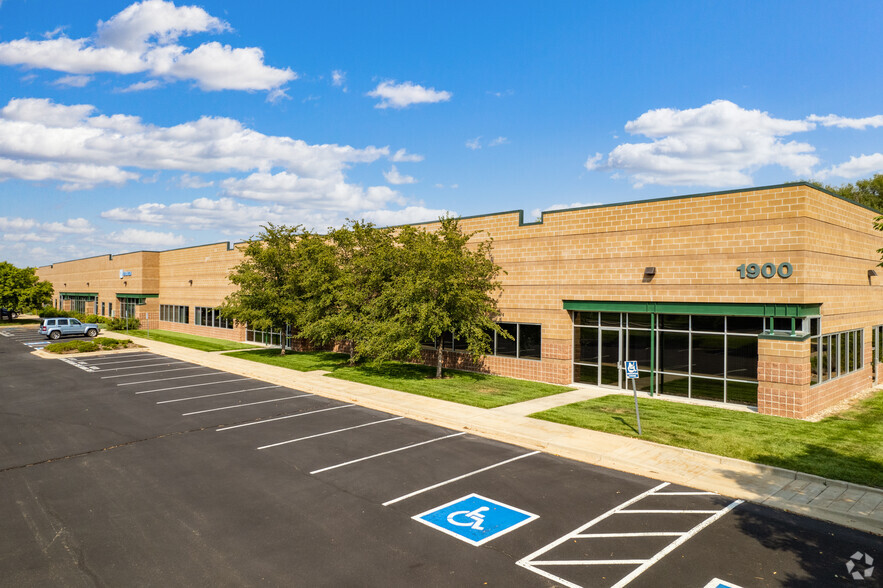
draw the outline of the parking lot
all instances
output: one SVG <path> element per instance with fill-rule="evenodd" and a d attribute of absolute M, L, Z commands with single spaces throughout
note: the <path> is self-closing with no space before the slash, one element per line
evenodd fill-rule
<path fill-rule="evenodd" d="M 856 552 L 883 558 L 883 538 L 696 490 L 589 465 L 146 352 L 109 353 L 63 360 L 40 359 L 29 352 L 42 344 L 34 327 L 0 330 L 0 496 L 4 532 L 0 537 L 0 586 L 228 585 L 393 586 L 805 586 L 854 584 L 846 566 Z M 879 571 L 860 585 L 879 583 Z"/>

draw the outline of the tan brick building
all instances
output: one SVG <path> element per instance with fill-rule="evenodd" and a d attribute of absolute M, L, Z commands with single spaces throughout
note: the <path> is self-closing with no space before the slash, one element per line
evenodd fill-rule
<path fill-rule="evenodd" d="M 505 269 L 500 304 L 503 327 L 513 334 L 515 342 L 500 338 L 480 368 L 498 374 L 557 383 L 583 382 L 625 388 L 624 361 L 638 360 L 640 388 L 654 393 L 757 406 L 760 413 L 802 418 L 875 385 L 883 358 L 883 270 L 877 270 L 883 237 L 872 225 L 878 213 L 803 183 L 547 212 L 540 221 L 524 224 L 521 210 L 463 218 L 464 229 L 481 232 L 475 239 L 493 238 L 493 259 Z M 232 289 L 226 275 L 242 259 L 237 247 L 223 243 L 157 252 L 141 252 L 81 259 L 39 268 L 39 276 L 54 283 L 57 305 L 113 316 L 134 312 L 153 327 L 223 338 L 278 343 L 280 337 L 228 324 L 211 312 Z M 450 363 L 470 367 L 454 341 L 448 340 Z"/>

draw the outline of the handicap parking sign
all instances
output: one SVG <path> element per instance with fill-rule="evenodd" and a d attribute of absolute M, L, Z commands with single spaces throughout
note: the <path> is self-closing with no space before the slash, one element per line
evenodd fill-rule
<path fill-rule="evenodd" d="M 639 378 L 638 365 L 638 361 L 625 361 L 626 371 L 626 379 L 635 379 Z"/>
<path fill-rule="evenodd" d="M 474 493 L 412 517 L 413 519 L 475 546 L 479 546 L 487 542 L 534 520 L 539 516 Z"/>

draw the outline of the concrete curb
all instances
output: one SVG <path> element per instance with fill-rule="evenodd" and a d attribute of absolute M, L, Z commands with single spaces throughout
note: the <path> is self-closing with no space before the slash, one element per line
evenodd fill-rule
<path fill-rule="evenodd" d="M 512 415 L 353 382 L 324 377 L 325 372 L 300 372 L 241 359 L 114 333 L 105 333 L 106 336 L 129 339 L 159 354 L 252 378 L 436 425 L 599 466 L 650 478 L 689 486 L 874 533 L 883 536 L 883 505 L 874 511 L 875 517 L 864 517 L 846 512 L 850 505 L 845 503 L 843 512 L 827 507 L 796 502 L 776 495 L 794 482 L 814 483 L 829 488 L 860 492 L 883 499 L 883 490 L 781 468 L 589 430 L 517 415 Z M 50 355 L 54 358 L 70 357 Z"/>

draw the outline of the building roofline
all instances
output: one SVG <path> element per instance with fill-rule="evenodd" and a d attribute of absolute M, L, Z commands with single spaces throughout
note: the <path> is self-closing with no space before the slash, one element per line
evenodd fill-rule
<path fill-rule="evenodd" d="M 840 195 L 808 181 L 801 181 L 763 186 L 672 196 L 656 198 L 609 203 L 544 211 L 540 215 L 538 220 L 524 223 L 524 210 L 513 210 L 491 213 L 454 217 L 459 220 L 463 220 L 511 214 L 519 214 L 519 226 L 527 226 L 542 225 L 545 215 L 584 210 L 649 203 L 732 194 L 803 186 L 811 188 L 875 213 L 880 214 L 877 210 Z M 409 225 L 424 225 L 437 223 L 437 220 L 414 223 L 405 223 Z M 393 228 L 407 225 L 394 225 Z"/>
<path fill-rule="evenodd" d="M 739 193 L 804 186 L 821 192 L 880 215 L 879 211 L 833 192 L 813 183 L 805 181 L 726 190 L 619 202 L 552 210 L 541 212 L 539 220 L 524 223 L 524 210 L 522 209 L 454 217 L 459 220 L 464 220 L 514 214 L 518 214 L 518 226 L 529 226 L 542 225 L 546 215 L 583 210 L 678 200 L 692 198 L 697 198 Z M 195 245 L 159 251 L 143 250 L 118 254 L 106 254 L 52 263 L 37 268 L 51 268 L 56 264 L 67 263 L 107 256 L 109 260 L 116 256 L 140 253 L 161 253 L 222 244 L 226 245 L 228 251 L 235 249 L 237 245 L 249 242 L 245 240 L 237 242 L 227 241 Z M 427 221 L 388 226 L 387 228 L 436 224 L 438 220 Z"/>

